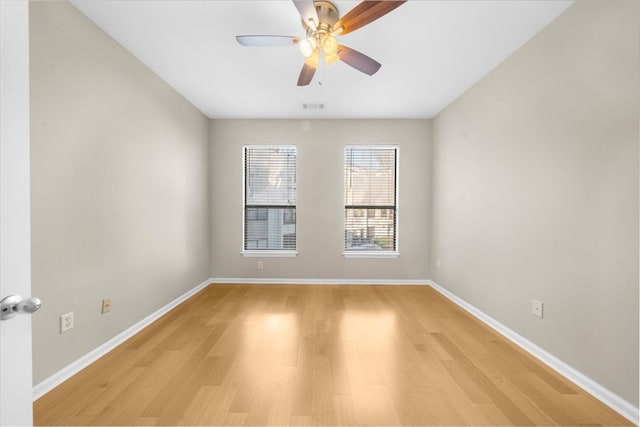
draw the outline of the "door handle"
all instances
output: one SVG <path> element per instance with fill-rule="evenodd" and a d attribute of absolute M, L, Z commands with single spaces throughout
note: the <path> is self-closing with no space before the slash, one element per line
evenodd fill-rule
<path fill-rule="evenodd" d="M 31 314 L 38 310 L 41 306 L 41 300 L 35 297 L 25 298 L 15 295 L 11 295 L 4 298 L 0 301 L 0 320 L 8 320 L 20 314 Z"/>

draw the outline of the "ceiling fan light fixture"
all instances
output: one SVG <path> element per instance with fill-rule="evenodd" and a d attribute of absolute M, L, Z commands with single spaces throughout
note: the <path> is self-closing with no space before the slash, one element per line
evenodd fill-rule
<path fill-rule="evenodd" d="M 304 62 L 309 66 L 315 68 L 317 68 L 320 60 L 320 55 L 317 49 L 315 50 L 314 50 L 310 56 L 306 58 Z"/>
<path fill-rule="evenodd" d="M 316 43 L 315 38 L 311 37 L 302 40 L 298 43 L 300 51 L 305 58 L 309 58 L 313 53 L 316 48 Z"/>
<path fill-rule="evenodd" d="M 330 65 L 340 59 L 339 55 L 337 52 L 330 55 L 325 54 L 324 59 L 325 63 L 328 65 Z"/>
<path fill-rule="evenodd" d="M 324 53 L 327 58 L 333 56 L 337 54 L 337 50 L 338 44 L 336 38 L 330 35 L 327 35 L 323 38 L 322 43 L 322 48 Z"/>

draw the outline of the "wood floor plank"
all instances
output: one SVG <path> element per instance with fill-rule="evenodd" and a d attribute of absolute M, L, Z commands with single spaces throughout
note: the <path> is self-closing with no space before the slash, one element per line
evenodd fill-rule
<path fill-rule="evenodd" d="M 503 425 L 628 426 L 633 425 L 427 286 L 321 286 L 212 284 L 34 403 L 35 425 L 241 425 L 345 425 Z"/>
<path fill-rule="evenodd" d="M 522 426 L 527 425 L 532 425 L 533 423 L 512 401 L 509 397 L 498 388 L 474 363 L 443 334 L 439 333 L 433 335 L 454 359 L 469 378 L 479 386 L 514 425 Z"/>

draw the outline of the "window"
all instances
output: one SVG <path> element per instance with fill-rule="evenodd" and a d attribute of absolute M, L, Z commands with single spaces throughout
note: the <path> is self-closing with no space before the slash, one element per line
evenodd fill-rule
<path fill-rule="evenodd" d="M 346 146 L 345 154 L 345 255 L 350 255 L 368 253 L 388 253 L 397 251 L 397 161 L 398 148 L 394 146 Z"/>
<path fill-rule="evenodd" d="M 282 255 L 296 250 L 296 146 L 244 146 L 244 239 L 243 252 L 259 252 L 264 254 L 270 251 L 277 251 Z"/>

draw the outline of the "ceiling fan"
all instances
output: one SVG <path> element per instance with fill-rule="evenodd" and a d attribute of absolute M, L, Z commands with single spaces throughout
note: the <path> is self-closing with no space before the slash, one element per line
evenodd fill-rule
<path fill-rule="evenodd" d="M 340 19 L 336 6 L 330 2 L 322 0 L 292 0 L 295 6 L 300 14 L 306 37 L 267 35 L 244 35 L 236 36 L 237 41 L 243 46 L 276 46 L 297 45 L 305 58 L 303 67 L 300 73 L 297 84 L 299 86 L 309 85 L 320 62 L 324 61 L 327 65 L 339 60 L 364 73 L 370 75 L 375 74 L 382 65 L 363 53 L 337 43 L 336 36 L 342 36 L 354 31 L 380 18 L 406 2 L 406 0 L 364 0 L 356 6 Z"/>

